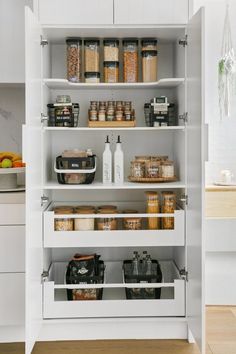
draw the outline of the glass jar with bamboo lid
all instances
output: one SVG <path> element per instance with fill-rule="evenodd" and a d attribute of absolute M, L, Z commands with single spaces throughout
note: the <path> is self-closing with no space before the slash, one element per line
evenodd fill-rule
<path fill-rule="evenodd" d="M 147 200 L 146 205 L 146 212 L 149 213 L 160 213 L 160 205 L 158 193 L 154 191 L 148 191 L 147 193 L 146 191 L 146 196 Z M 148 229 L 152 230 L 159 229 L 160 229 L 160 218 L 158 217 L 148 217 L 147 223 Z"/>
<path fill-rule="evenodd" d="M 77 231 L 89 231 L 94 230 L 94 218 L 92 217 L 88 218 L 75 218 L 74 223 L 74 229 Z M 80 206 L 75 208 L 75 214 L 80 214 L 78 215 L 85 214 L 94 214 L 95 212 L 95 208 L 92 206 Z"/>
<path fill-rule="evenodd" d="M 74 227 L 74 222 L 73 218 L 56 218 L 54 221 L 54 230 L 57 231 L 73 231 Z M 67 206 L 59 206 L 54 208 L 54 214 L 59 215 L 70 215 L 74 213 L 74 211 L 73 207 Z"/>

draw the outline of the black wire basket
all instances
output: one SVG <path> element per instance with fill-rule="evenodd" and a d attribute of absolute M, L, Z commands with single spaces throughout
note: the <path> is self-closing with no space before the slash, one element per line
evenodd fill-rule
<path fill-rule="evenodd" d="M 94 181 L 96 170 L 96 154 L 88 157 L 65 157 L 59 156 L 56 158 L 56 162 L 54 170 L 57 174 L 58 183 L 63 184 L 90 184 Z"/>

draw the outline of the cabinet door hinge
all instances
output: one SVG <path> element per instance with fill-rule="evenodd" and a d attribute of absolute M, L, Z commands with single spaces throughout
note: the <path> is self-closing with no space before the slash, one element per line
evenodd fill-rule
<path fill-rule="evenodd" d="M 43 47 L 47 45 L 48 45 L 48 40 L 46 39 L 44 39 L 41 35 L 40 40 L 40 45 Z"/>
<path fill-rule="evenodd" d="M 188 44 L 188 38 L 186 34 L 184 38 L 179 40 L 179 45 L 183 45 L 181 46 L 186 47 Z"/>
<path fill-rule="evenodd" d="M 181 116 L 180 114 L 178 118 L 180 119 L 178 120 L 183 120 L 184 124 L 187 124 L 188 122 L 188 112 L 184 112 Z"/>
<path fill-rule="evenodd" d="M 188 200 L 188 195 L 182 195 L 180 199 L 181 202 L 185 203 L 185 205 L 188 205 L 189 199 Z"/>
<path fill-rule="evenodd" d="M 49 198 L 43 195 L 41 198 L 41 205 L 42 207 L 45 203 L 49 202 Z"/>
<path fill-rule="evenodd" d="M 47 280 L 49 276 L 49 272 L 44 270 L 41 275 L 41 281 L 42 283 L 46 281 L 47 281 Z"/>
<path fill-rule="evenodd" d="M 188 283 L 188 271 L 184 268 L 180 270 L 179 273 L 182 279 L 186 280 Z"/>
<path fill-rule="evenodd" d="M 46 115 L 42 113 L 41 114 L 41 123 L 42 123 L 49 120 L 49 117 Z"/>

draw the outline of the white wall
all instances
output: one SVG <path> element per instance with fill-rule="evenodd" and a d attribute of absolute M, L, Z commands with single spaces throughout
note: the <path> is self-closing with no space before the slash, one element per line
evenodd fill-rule
<path fill-rule="evenodd" d="M 206 60 L 205 64 L 206 74 L 206 79 L 205 83 L 206 91 L 206 120 L 209 125 L 209 162 L 206 167 L 206 183 L 208 184 L 216 180 L 219 175 L 221 169 L 227 168 L 232 169 L 236 177 L 236 91 L 232 103 L 232 114 L 230 118 L 226 118 L 222 121 L 220 120 L 218 100 L 218 63 L 221 53 L 221 48 L 226 4 L 226 0 L 194 0 L 194 11 L 197 11 L 200 6 L 206 6 L 206 37 L 205 56 Z M 236 52 L 236 23 L 235 19 L 236 9 L 236 0 L 229 0 L 231 25 L 232 29 L 233 44 Z"/>

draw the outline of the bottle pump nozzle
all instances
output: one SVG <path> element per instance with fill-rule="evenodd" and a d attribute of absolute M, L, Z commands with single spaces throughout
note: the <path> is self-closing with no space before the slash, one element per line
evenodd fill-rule
<path fill-rule="evenodd" d="M 106 143 L 110 143 L 109 140 L 109 136 L 107 134 L 106 139 Z"/>
<path fill-rule="evenodd" d="M 120 136 L 119 134 L 118 137 L 117 143 L 121 143 Z"/>

